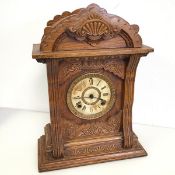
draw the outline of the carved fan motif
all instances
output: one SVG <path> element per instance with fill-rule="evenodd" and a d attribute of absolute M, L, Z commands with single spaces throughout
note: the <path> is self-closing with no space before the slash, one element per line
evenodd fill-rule
<path fill-rule="evenodd" d="M 115 32 L 120 31 L 116 28 L 114 28 L 104 20 L 103 19 L 103 18 L 94 13 L 89 16 L 85 23 L 82 24 L 78 29 L 74 28 L 69 28 L 70 32 L 74 33 L 74 35 L 76 39 L 81 41 L 82 40 L 88 39 L 89 40 L 94 41 L 98 40 L 102 38 L 105 39 L 109 39 L 113 37 L 115 33 Z"/>

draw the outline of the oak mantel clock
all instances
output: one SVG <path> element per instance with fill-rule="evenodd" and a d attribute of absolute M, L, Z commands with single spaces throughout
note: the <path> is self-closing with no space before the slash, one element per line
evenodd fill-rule
<path fill-rule="evenodd" d="M 105 9 L 101 8 L 97 4 L 92 4 L 85 8 L 81 8 L 71 12 L 64 12 L 62 15 L 58 15 L 48 22 L 46 27 L 40 44 L 34 44 L 32 56 L 39 62 L 46 64 L 47 70 L 51 122 L 45 126 L 45 135 L 41 136 L 38 142 L 39 160 L 39 171 L 46 171 L 71 167 L 109 161 L 144 156 L 148 153 L 142 147 L 132 129 L 132 108 L 134 92 L 134 83 L 137 66 L 141 57 L 146 55 L 154 50 L 151 48 L 142 44 L 142 40 L 138 33 L 139 29 L 138 25 L 131 25 L 119 16 L 108 14 Z"/>

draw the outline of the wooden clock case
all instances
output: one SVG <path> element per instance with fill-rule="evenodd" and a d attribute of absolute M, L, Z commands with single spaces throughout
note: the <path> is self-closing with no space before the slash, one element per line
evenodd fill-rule
<path fill-rule="evenodd" d="M 40 44 L 34 44 L 32 56 L 39 62 L 46 64 L 47 70 L 50 110 L 50 118 L 51 122 L 45 126 L 45 135 L 41 136 L 38 142 L 38 160 L 39 171 L 46 171 L 71 167 L 102 162 L 143 156 L 147 155 L 146 151 L 142 147 L 132 129 L 132 108 L 134 92 L 134 83 L 137 66 L 141 57 L 154 50 L 150 47 L 142 45 L 142 40 L 138 33 L 139 29 L 138 25 L 131 25 L 126 21 L 120 17 L 106 13 L 106 10 L 101 8 L 97 4 L 92 4 L 85 8 L 77 9 L 71 13 L 66 11 L 61 15 L 55 16 L 53 20 L 48 21 Z M 111 79 L 115 88 L 115 93 L 116 99 L 112 109 L 101 117 L 93 120 L 87 120 L 79 118 L 73 115 L 68 108 L 66 98 L 68 89 L 73 80 L 77 77 L 87 73 L 99 73 L 104 75 Z"/>

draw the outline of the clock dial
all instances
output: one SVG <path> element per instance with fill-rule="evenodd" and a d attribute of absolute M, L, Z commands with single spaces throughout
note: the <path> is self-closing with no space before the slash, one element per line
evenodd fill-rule
<path fill-rule="evenodd" d="M 71 85 L 68 91 L 67 98 L 67 103 L 69 108 L 72 113 L 78 117 L 89 120 L 98 118 L 102 116 L 111 109 L 114 103 L 115 97 L 115 92 L 110 79 L 105 76 L 101 74 L 94 73 L 90 73 L 81 76 L 74 80 Z"/>

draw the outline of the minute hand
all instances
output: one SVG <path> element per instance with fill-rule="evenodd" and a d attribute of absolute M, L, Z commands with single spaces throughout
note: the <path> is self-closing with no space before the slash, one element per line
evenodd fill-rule
<path fill-rule="evenodd" d="M 85 98 L 89 98 L 91 97 L 74 97 L 74 99 L 80 99 Z M 102 101 L 106 101 L 104 99 L 96 97 L 94 97 L 90 99 L 92 99 L 95 98 L 101 100 Z"/>
<path fill-rule="evenodd" d="M 73 99 L 80 99 L 85 98 L 89 98 L 93 99 L 94 98 L 98 99 L 103 100 L 103 99 L 95 97 L 91 98 L 92 97 L 73 97 Z"/>

